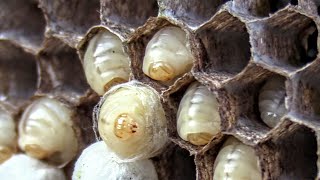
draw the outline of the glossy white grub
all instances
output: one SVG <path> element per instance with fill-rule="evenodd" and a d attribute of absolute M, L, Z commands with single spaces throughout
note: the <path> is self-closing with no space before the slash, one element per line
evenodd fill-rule
<path fill-rule="evenodd" d="M 87 48 L 84 56 L 84 60 L 83 64 L 85 73 L 87 80 L 92 89 L 100 95 L 102 95 L 112 86 L 116 84 L 121 83 L 128 81 L 130 72 L 129 63 L 129 59 L 128 55 L 124 52 L 121 40 L 115 35 L 108 31 L 104 31 L 97 34 L 91 39 Z"/>
<path fill-rule="evenodd" d="M 36 100 L 25 109 L 19 124 L 19 140 L 18 138 L 19 147 L 29 155 L 39 159 L 45 159 L 46 161 L 55 165 L 63 165 L 72 160 L 78 150 L 78 142 L 73 125 L 72 118 L 73 114 L 72 110 L 59 101 L 51 98 L 43 97 Z"/>
<path fill-rule="evenodd" d="M 16 127 L 15 122 L 13 118 L 6 110 L 1 107 L 0 108 L 0 164 L 5 161 L 13 155 L 16 151 L 16 146 L 17 142 L 16 137 L 17 139 L 17 134 L 15 129 Z"/>
<path fill-rule="evenodd" d="M 216 180 L 261 180 L 262 178 L 260 166 L 257 157 L 253 148 L 242 143 L 234 137 L 229 137 L 219 152 L 214 164 L 214 175 L 213 179 Z"/>
<path fill-rule="evenodd" d="M 287 110 L 285 106 L 285 99 L 286 95 L 285 88 L 285 79 L 281 77 L 274 77 L 267 80 L 267 81 L 261 89 L 260 91 L 259 98 L 259 107 L 261 119 L 270 127 L 275 127 L 280 120 L 287 112 Z"/>
<path fill-rule="evenodd" d="M 166 82 L 172 80 L 181 76 L 191 70 L 193 63 L 193 57 L 191 53 L 190 48 L 187 42 L 186 33 L 181 29 L 177 27 L 173 26 L 168 26 L 158 31 L 148 43 L 145 51 L 145 55 L 143 61 L 143 67 L 142 69 L 145 74 L 155 80 Z"/>
<path fill-rule="evenodd" d="M 204 145 L 208 143 L 214 135 L 216 135 L 221 132 L 220 124 L 221 124 L 220 116 L 218 110 L 219 106 L 215 95 L 211 92 L 204 86 L 197 82 L 193 82 L 186 91 L 180 103 L 177 115 L 177 128 L 179 136 L 184 140 L 189 142 L 195 145 Z"/>

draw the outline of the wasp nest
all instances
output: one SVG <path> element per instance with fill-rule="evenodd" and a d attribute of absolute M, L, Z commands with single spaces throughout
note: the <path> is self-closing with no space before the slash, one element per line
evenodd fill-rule
<path fill-rule="evenodd" d="M 199 0 L 183 0 L 173 1 L 165 0 L 109 1 L 72 0 L 68 1 L 31 0 L 23 1 L 0 1 L 1 12 L 0 17 L 0 129 L 5 128 L 0 133 L 0 177 L 10 179 L 23 176 L 17 168 L 27 169 L 32 174 L 40 169 L 47 168 L 57 171 L 58 175 L 50 174 L 51 178 L 70 179 L 94 178 L 101 175 L 107 178 L 160 179 L 195 179 L 208 180 L 252 174 L 244 179 L 320 179 L 320 160 L 318 160 L 320 138 L 320 61 L 318 53 L 318 29 L 320 25 L 320 4 L 315 0 Z M 5 169 L 12 163 L 19 163 L 19 159 L 29 161 L 13 168 L 15 175 Z M 99 140 L 102 145 L 92 152 L 83 149 Z M 119 166 L 126 170 L 117 174 L 102 170 Z M 73 172 L 75 162 L 82 152 L 79 162 L 93 166 L 76 165 L 77 170 Z M 107 157 L 95 165 L 100 156 Z M 102 172 L 93 172 L 93 168 Z"/>

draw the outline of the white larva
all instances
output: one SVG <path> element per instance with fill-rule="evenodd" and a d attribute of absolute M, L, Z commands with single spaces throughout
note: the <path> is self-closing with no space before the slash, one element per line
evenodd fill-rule
<path fill-rule="evenodd" d="M 7 161 L 0 165 L 0 179 L 7 180 L 65 180 L 66 178 L 62 170 L 52 166 L 48 165 L 41 161 L 28 156 L 23 154 L 17 154 L 15 155 L 14 155 L 9 159 Z"/>
<path fill-rule="evenodd" d="M 147 45 L 143 62 L 143 72 L 148 76 L 155 80 L 166 82 L 174 79 L 188 72 L 191 68 L 193 64 L 193 57 L 187 42 L 186 33 L 181 29 L 177 27 L 173 26 L 169 26 L 162 29 L 156 33 Z"/>
<path fill-rule="evenodd" d="M 43 159 L 52 164 L 61 166 L 72 160 L 78 150 L 78 142 L 74 127 L 72 120 L 73 114 L 72 110 L 57 100 L 45 97 L 36 100 L 30 105 L 25 110 L 20 121 L 19 128 L 19 137 L 18 141 L 19 147 L 29 155 L 39 159 Z"/>
<path fill-rule="evenodd" d="M 121 83 L 128 81 L 130 72 L 129 65 L 129 60 L 128 56 L 123 49 L 121 40 L 115 35 L 107 31 L 103 31 L 94 36 L 90 41 L 85 53 L 84 58 L 83 64 L 86 77 L 88 82 L 92 89 L 98 93 L 99 95 L 103 95 L 110 87 L 116 84 Z"/>
<path fill-rule="evenodd" d="M 259 107 L 261 119 L 270 127 L 275 127 L 282 117 L 284 115 L 288 112 L 285 106 L 285 99 L 286 95 L 285 88 L 285 79 L 281 77 L 275 77 L 268 79 L 268 80 L 265 84 L 260 91 L 259 98 Z"/>
<path fill-rule="evenodd" d="M 260 166 L 257 157 L 253 148 L 242 143 L 238 140 L 233 137 L 229 137 L 219 152 L 214 164 L 214 175 L 213 179 L 216 180 L 260 180 L 262 179 Z"/>
<path fill-rule="evenodd" d="M 141 159 L 146 159 L 155 156 L 166 144 L 168 140 L 167 133 L 166 117 L 160 101 L 160 98 L 156 91 L 150 87 L 135 81 L 131 81 L 131 82 L 118 85 L 111 89 L 107 92 L 97 108 L 98 129 L 101 136 L 109 148 L 113 151 L 122 159 L 127 161 Z"/>
<path fill-rule="evenodd" d="M 140 160 L 132 162 L 119 162 L 117 158 L 112 151 L 109 150 L 104 142 L 100 141 L 93 144 L 86 148 L 82 153 L 76 163 L 75 166 L 72 177 L 73 180 L 99 180 L 103 179 L 112 180 L 157 180 L 158 178 L 153 163 L 149 160 Z"/>
<path fill-rule="evenodd" d="M 218 103 L 216 98 L 214 94 L 209 91 L 206 87 L 197 82 L 193 82 L 186 91 L 180 103 L 177 115 L 177 127 L 179 136 L 184 140 L 189 142 L 195 145 L 204 145 L 208 143 L 214 135 L 215 135 L 221 132 L 220 125 L 221 122 L 220 117 L 218 110 Z"/>
<path fill-rule="evenodd" d="M 17 134 L 15 128 L 15 123 L 13 117 L 4 109 L 0 106 L 0 164 L 2 163 L 11 157 L 16 151 L 16 147 L 17 141 L 16 143 Z"/>

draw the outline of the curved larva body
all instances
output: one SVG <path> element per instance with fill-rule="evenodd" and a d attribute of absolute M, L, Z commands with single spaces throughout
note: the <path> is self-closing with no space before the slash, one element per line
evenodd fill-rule
<path fill-rule="evenodd" d="M 164 146 L 168 142 L 167 131 L 166 118 L 161 104 L 159 95 L 152 88 L 141 83 L 131 81 L 131 82 L 119 85 L 112 88 L 105 95 L 101 105 L 98 109 L 98 129 L 101 136 L 109 148 L 115 152 L 119 157 L 125 160 L 136 159 L 144 159 L 149 158 L 157 154 Z"/>
<path fill-rule="evenodd" d="M 224 144 L 219 152 L 214 164 L 214 175 L 213 179 L 216 180 L 262 180 L 260 167 L 259 165 L 257 156 L 255 154 L 254 149 L 242 143 L 238 140 L 231 136 Z"/>
<path fill-rule="evenodd" d="M 129 60 L 128 55 L 124 52 L 121 41 L 117 36 L 109 32 L 104 31 L 99 33 L 92 38 L 89 44 L 85 53 L 83 65 L 84 65 L 84 69 L 87 80 L 92 89 L 98 93 L 99 95 L 103 95 L 110 87 L 116 84 L 128 81 L 130 72 L 129 65 Z"/>
<path fill-rule="evenodd" d="M 16 151 L 16 142 L 17 134 L 15 128 L 15 124 L 14 120 L 10 114 L 6 111 L 0 107 L 0 164 L 12 156 Z"/>
<path fill-rule="evenodd" d="M 49 98 L 44 97 L 34 101 L 31 105 L 29 105 L 23 114 L 19 126 L 19 138 L 18 142 L 21 149 L 31 156 L 40 159 L 46 159 L 47 161 L 56 165 L 63 165 L 70 161 L 76 155 L 78 148 L 78 143 L 77 138 L 75 132 L 73 128 L 72 115 L 72 111 L 62 103 L 56 100 Z"/>
<path fill-rule="evenodd" d="M 193 64 L 193 57 L 187 44 L 186 33 L 178 27 L 170 26 L 162 29 L 155 34 L 148 44 L 145 51 L 145 55 L 143 61 L 143 72 L 150 77 L 155 80 L 164 81 L 169 81 L 174 79 L 188 72 L 191 68 Z"/>
<path fill-rule="evenodd" d="M 93 144 L 86 148 L 82 153 L 75 165 L 74 171 L 72 177 L 73 180 L 99 180 L 103 179 L 110 180 L 156 180 L 158 179 L 153 163 L 149 160 L 142 160 L 131 162 L 117 162 L 117 157 L 109 150 L 104 142 L 100 141 Z"/>
<path fill-rule="evenodd" d="M 191 84 L 185 93 L 180 103 L 177 115 L 177 127 L 179 136 L 184 140 L 189 142 L 195 145 L 204 145 L 208 143 L 214 135 L 220 133 L 220 122 L 221 124 L 220 116 L 218 110 L 218 103 L 214 94 L 213 94 L 204 86 L 196 82 Z"/>
<path fill-rule="evenodd" d="M 286 94 L 285 89 L 285 79 L 280 77 L 272 77 L 274 78 L 268 80 L 265 84 L 260 91 L 259 98 L 259 107 L 261 119 L 270 127 L 275 127 L 282 117 L 287 111 L 286 107 L 285 106 L 285 98 Z"/>
<path fill-rule="evenodd" d="M 64 174 L 62 170 L 46 164 L 39 160 L 28 156 L 23 154 L 16 154 L 18 155 L 13 155 L 12 157 L 2 164 L 0 166 L 0 179 L 7 180 L 64 180 L 66 179 Z"/>

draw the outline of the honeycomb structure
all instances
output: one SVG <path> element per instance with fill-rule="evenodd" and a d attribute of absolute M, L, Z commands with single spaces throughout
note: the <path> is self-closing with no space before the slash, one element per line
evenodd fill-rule
<path fill-rule="evenodd" d="M 320 3 L 316 0 L 182 0 L 175 1 L 163 0 L 99 0 L 14 0 L 0 2 L 0 104 L 18 120 L 28 104 L 38 97 L 45 96 L 55 98 L 72 108 L 76 113 L 74 120 L 78 127 L 77 132 L 81 147 L 78 154 L 86 147 L 97 140 L 93 128 L 92 116 L 94 106 L 99 102 L 99 97 L 90 87 L 86 81 L 82 65 L 85 50 L 91 38 L 100 31 L 109 31 L 120 38 L 130 58 L 131 75 L 130 80 L 135 80 L 153 87 L 160 94 L 168 121 L 170 144 L 163 153 L 153 158 L 160 179 L 185 179 L 212 180 L 215 158 L 227 136 L 232 135 L 244 143 L 254 148 L 262 171 L 261 175 L 263 179 L 290 179 L 295 180 L 320 179 L 320 148 L 320 73 L 319 42 L 318 31 L 320 27 Z M 177 26 L 186 32 L 188 41 L 195 60 L 191 71 L 178 78 L 173 84 L 165 85 L 151 79 L 142 72 L 143 58 L 147 44 L 158 30 L 169 25 Z M 215 136 L 206 146 L 196 146 L 182 140 L 178 135 L 176 127 L 176 115 L 179 103 L 187 87 L 192 81 L 197 81 L 206 86 L 213 93 L 217 95 L 221 120 L 222 132 Z M 287 113 L 273 129 L 261 121 L 258 103 L 259 91 L 267 79 L 279 76 L 285 78 Z M 70 180 L 75 160 L 64 167 L 67 176 Z"/>

